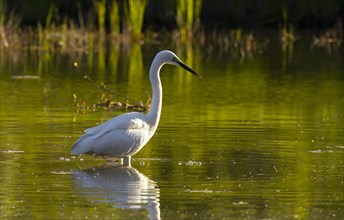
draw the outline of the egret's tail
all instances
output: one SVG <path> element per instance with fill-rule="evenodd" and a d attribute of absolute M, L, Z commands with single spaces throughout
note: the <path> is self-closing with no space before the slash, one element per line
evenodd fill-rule
<path fill-rule="evenodd" d="M 74 143 L 70 151 L 71 154 L 73 155 L 77 155 L 91 153 L 89 152 L 90 148 L 90 143 L 87 143 L 85 135 L 83 135 Z"/>

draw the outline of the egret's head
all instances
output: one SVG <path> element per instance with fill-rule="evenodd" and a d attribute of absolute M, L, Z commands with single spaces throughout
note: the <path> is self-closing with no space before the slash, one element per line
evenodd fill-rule
<path fill-rule="evenodd" d="M 199 74 L 184 63 L 172 52 L 167 50 L 166 50 L 159 52 L 158 55 L 163 61 L 164 62 L 172 65 L 176 65 L 181 67 L 193 74 L 200 78 L 201 78 L 201 75 Z"/>

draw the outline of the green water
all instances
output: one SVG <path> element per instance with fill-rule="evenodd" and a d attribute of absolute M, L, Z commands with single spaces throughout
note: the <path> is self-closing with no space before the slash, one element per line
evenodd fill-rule
<path fill-rule="evenodd" d="M 11 54 L 1 53 L 1 130 L 0 134 L 1 178 L 1 219 L 338 219 L 343 219 L 344 123 L 343 83 L 344 78 L 343 54 L 338 50 L 329 51 L 322 48 L 310 48 L 308 44 L 301 42 L 294 46 L 293 54 L 283 54 L 280 44 L 271 44 L 261 52 L 243 58 L 230 52 L 212 51 L 192 45 L 166 47 L 177 52 L 181 59 L 200 73 L 203 78 L 199 79 L 176 67 L 167 66 L 162 69 L 161 77 L 164 91 L 162 116 L 157 132 L 148 144 L 133 158 L 131 167 L 104 166 L 104 159 L 85 156 L 79 158 L 70 156 L 69 151 L 72 144 L 84 130 L 124 112 L 89 107 L 86 111 L 76 107 L 75 99 L 85 101 L 87 106 L 100 102 L 103 92 L 83 77 L 86 72 L 98 84 L 104 82 L 108 87 L 132 98 L 146 103 L 150 89 L 148 74 L 149 65 L 157 51 L 164 48 L 154 45 L 135 46 L 124 51 L 120 48 L 88 54 L 57 54 L 39 56 L 35 53 L 21 54 Z M 113 95 L 114 100 L 125 101 Z M 78 62 L 78 67 L 73 67 L 74 62 Z"/>

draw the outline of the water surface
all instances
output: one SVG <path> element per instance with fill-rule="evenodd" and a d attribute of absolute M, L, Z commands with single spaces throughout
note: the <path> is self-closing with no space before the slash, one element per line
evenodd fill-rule
<path fill-rule="evenodd" d="M 85 156 L 72 158 L 69 153 L 70 147 L 84 129 L 98 124 L 124 112 L 96 108 L 94 112 L 91 106 L 102 101 L 103 91 L 84 78 L 85 72 L 99 85 L 102 81 L 110 88 L 137 100 L 147 101 L 150 90 L 148 70 L 157 48 L 147 45 L 137 45 L 125 52 L 118 49 L 100 51 L 91 55 L 72 55 L 56 53 L 48 58 L 34 54 L 18 57 L 2 56 L 1 67 L 1 136 L 1 219 L 117 219 L 175 219 L 343 219 L 343 192 L 344 112 L 343 93 L 344 71 L 342 54 L 338 51 L 329 52 L 320 48 L 312 49 L 305 43 L 300 42 L 294 49 L 292 56 L 286 58 L 279 44 L 272 44 L 262 52 L 243 59 L 230 53 L 214 52 L 210 54 L 195 45 L 189 46 L 187 51 L 181 47 L 169 47 L 203 76 L 201 80 L 176 67 L 163 67 L 161 77 L 164 91 L 162 116 L 157 132 L 151 140 L 133 159 L 131 168 L 105 165 L 104 159 Z M 112 94 L 112 100 L 126 101 Z M 77 103 L 84 103 L 88 108 L 77 107 Z"/>

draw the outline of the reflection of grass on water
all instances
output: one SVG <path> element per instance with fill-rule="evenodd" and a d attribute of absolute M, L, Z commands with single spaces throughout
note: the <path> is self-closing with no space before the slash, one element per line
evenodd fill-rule
<path fill-rule="evenodd" d="M 214 31 L 207 37 L 202 45 L 208 57 L 213 56 L 216 50 L 220 55 L 228 53 L 234 57 L 238 58 L 242 61 L 253 56 L 257 52 L 261 53 L 266 47 L 269 42 L 268 37 L 258 37 L 255 33 L 251 32 L 246 32 L 241 29 L 232 29 L 234 30 L 222 31 Z"/>

